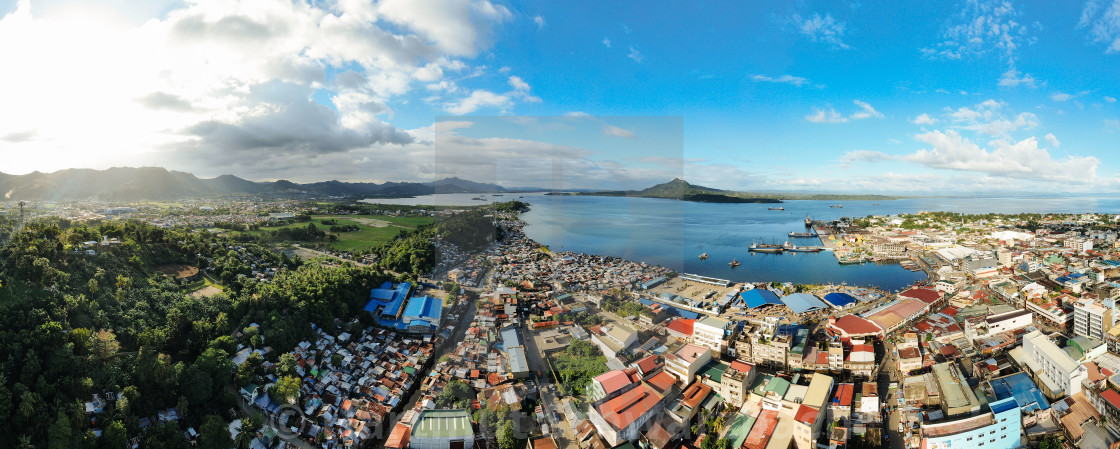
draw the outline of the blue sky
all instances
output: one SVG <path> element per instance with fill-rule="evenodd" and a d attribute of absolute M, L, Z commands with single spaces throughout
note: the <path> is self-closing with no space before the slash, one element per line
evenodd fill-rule
<path fill-rule="evenodd" d="M 1055 6 L 1052 2 L 959 1 L 877 4 L 854 2 L 504 2 L 492 0 L 391 0 L 378 2 L 151 2 L 142 11 L 108 3 L 101 8 L 64 1 L 0 2 L 0 58 L 18 67 L 37 67 L 22 75 L 0 75 L 0 94 L 15 99 L 0 108 L 0 153 L 19 158 L 4 172 L 48 171 L 71 166 L 162 165 L 210 176 L 229 172 L 252 179 L 409 180 L 451 175 L 477 179 L 509 172 L 493 179 L 508 185 L 528 185 L 544 176 L 534 170 L 482 170 L 474 163 L 492 158 L 537 160 L 556 155 L 575 167 L 605 167 L 613 180 L 571 172 L 564 186 L 609 188 L 620 179 L 640 185 L 682 176 L 695 183 L 733 189 L 948 193 L 1117 192 L 1120 115 L 1120 0 L 1091 0 Z M 80 62 L 107 67 L 80 79 L 33 74 L 75 72 Z M 61 79 L 76 84 L 47 98 Z M 14 47 L 45 38 L 31 53 Z M 510 117 L 536 117 L 532 127 Z M 581 122 L 563 133 L 554 127 Z"/>

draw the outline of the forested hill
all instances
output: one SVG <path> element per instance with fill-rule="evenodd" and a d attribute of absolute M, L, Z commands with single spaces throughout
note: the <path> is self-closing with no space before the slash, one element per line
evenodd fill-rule
<path fill-rule="evenodd" d="M 158 167 L 118 167 L 104 170 L 82 169 L 70 169 L 49 173 L 35 172 L 23 175 L 0 174 L 0 196 L 18 200 L 38 200 L 55 201 L 88 199 L 92 198 L 119 201 L 166 200 L 215 195 L 299 195 L 393 197 L 422 195 L 438 193 L 485 193 L 506 191 L 501 186 L 475 182 L 458 178 L 448 178 L 431 182 L 389 182 L 381 183 L 328 181 L 300 184 L 285 180 L 266 182 L 254 182 L 231 175 L 224 175 L 213 178 L 200 178 L 192 174 Z"/>
<path fill-rule="evenodd" d="M 668 182 L 660 184 L 638 191 L 631 190 L 625 191 L 601 191 L 574 193 L 573 195 L 608 196 L 619 196 L 672 199 L 700 202 L 725 203 L 780 203 L 780 200 L 772 198 L 760 198 L 743 195 L 737 192 L 729 191 L 694 185 L 678 178 L 676 178 Z"/>
<path fill-rule="evenodd" d="M 300 385 L 291 351 L 299 341 L 313 337 L 313 325 L 333 335 L 343 331 L 357 335 L 375 322 L 363 309 L 372 288 L 387 280 L 414 280 L 439 260 L 431 240 L 436 236 L 465 250 L 480 249 L 501 236 L 487 210 L 457 214 L 398 237 L 375 249 L 383 258 L 377 267 L 301 262 L 252 243 L 183 228 L 166 229 L 135 221 L 72 222 L 52 217 L 32 220 L 0 247 L 0 448 L 121 448 L 134 437 L 146 448 L 190 448 L 183 431 L 192 426 L 201 433 L 199 441 L 218 442 L 213 447 L 234 447 L 226 430 L 239 386 L 264 385 L 266 374 L 279 377 L 269 393 L 276 401 L 297 401 Z M 108 393 L 121 395 L 91 422 L 83 403 Z M 173 279 L 156 269 L 185 266 L 199 267 L 204 278 Z M 253 356 L 236 368 L 231 359 L 240 346 L 272 349 L 264 358 Z M 141 421 L 173 407 L 182 419 L 140 428 Z M 214 283 L 225 291 L 211 295 L 190 294 Z M 495 211 L 527 207 L 520 203 L 503 203 L 490 206 Z M 83 242 L 115 239 L 119 244 L 84 246 Z M 256 415 L 244 417 L 247 428 L 259 428 Z M 0 216 L 0 229 L 11 229 L 13 219 Z M 256 274 L 274 267 L 276 275 L 259 280 Z M 382 267 L 402 273 L 393 278 Z"/>

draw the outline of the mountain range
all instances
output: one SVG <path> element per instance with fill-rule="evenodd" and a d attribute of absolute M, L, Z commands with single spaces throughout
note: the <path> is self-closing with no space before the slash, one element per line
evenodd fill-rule
<path fill-rule="evenodd" d="M 328 196 L 401 197 L 441 193 L 486 193 L 512 191 L 498 185 L 475 182 L 454 177 L 426 183 L 402 182 L 373 183 L 330 181 L 301 184 L 285 180 L 262 182 L 250 181 L 231 175 L 224 175 L 213 178 L 200 178 L 192 174 L 158 167 L 116 167 L 104 170 L 84 169 L 69 169 L 48 173 L 34 172 L 22 175 L 0 174 L 0 195 L 7 199 L 60 201 L 90 199 L 122 201 L 167 200 L 216 195 L 306 194 Z"/>

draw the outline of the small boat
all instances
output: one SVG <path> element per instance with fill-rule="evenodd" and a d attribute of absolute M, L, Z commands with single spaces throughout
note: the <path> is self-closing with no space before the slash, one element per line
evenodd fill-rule
<path fill-rule="evenodd" d="M 790 232 L 788 237 L 807 238 L 818 237 L 818 235 L 814 233 L 806 232 Z"/>
<path fill-rule="evenodd" d="M 841 204 L 833 204 L 835 205 L 830 205 L 830 208 L 841 208 L 844 206 Z"/>
<path fill-rule="evenodd" d="M 699 257 L 700 260 L 707 260 L 709 257 L 708 253 L 705 252 L 705 253 L 700 254 Z"/>
<path fill-rule="evenodd" d="M 780 206 L 778 207 L 772 207 L 768 208 L 768 210 L 775 211 L 785 211 L 784 206 Z"/>
<path fill-rule="evenodd" d="M 741 263 L 736 259 L 729 263 L 729 267 L 734 268 L 735 268 L 741 265 Z"/>
<path fill-rule="evenodd" d="M 807 227 L 811 227 L 812 225 L 812 220 L 810 216 L 808 214 L 804 220 L 806 228 Z"/>
<path fill-rule="evenodd" d="M 878 206 L 881 204 L 877 203 L 873 203 L 872 206 Z"/>
<path fill-rule="evenodd" d="M 752 252 L 776 253 L 780 253 L 783 251 L 783 247 L 781 245 L 773 244 L 764 244 L 752 243 L 748 249 Z"/>

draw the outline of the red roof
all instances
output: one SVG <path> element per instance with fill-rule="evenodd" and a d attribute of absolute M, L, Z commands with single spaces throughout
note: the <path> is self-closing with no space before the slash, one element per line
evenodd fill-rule
<path fill-rule="evenodd" d="M 660 392 L 666 392 L 677 382 L 676 378 L 672 375 L 665 371 L 661 371 L 647 381 L 648 384 Z"/>
<path fill-rule="evenodd" d="M 639 370 L 643 373 L 649 373 L 653 371 L 658 367 L 662 365 L 658 355 L 651 355 L 638 361 L 636 364 Z"/>
<path fill-rule="evenodd" d="M 778 422 L 778 412 L 774 410 L 763 410 L 759 415 L 757 420 L 741 447 L 748 449 L 765 449 L 770 437 Z"/>
<path fill-rule="evenodd" d="M 651 412 L 662 397 L 648 385 L 640 384 L 639 386 L 611 400 L 599 405 L 598 410 L 603 419 L 617 430 L 625 429 L 644 414 Z"/>
<path fill-rule="evenodd" d="M 807 424 L 813 424 L 818 416 L 819 410 L 815 408 L 802 404 L 796 413 L 795 418 L 798 421 Z"/>
<path fill-rule="evenodd" d="M 690 408 L 695 408 L 709 395 L 712 390 L 712 387 L 704 383 L 694 382 L 681 394 L 680 401 Z"/>
<path fill-rule="evenodd" d="M 955 307 L 952 306 L 946 307 L 940 312 L 948 316 L 952 317 L 959 313 L 959 309 Z"/>
<path fill-rule="evenodd" d="M 623 370 L 612 370 L 595 377 L 594 380 L 600 384 L 605 392 L 608 395 L 630 384 L 631 382 L 630 378 Z"/>
<path fill-rule="evenodd" d="M 925 288 L 914 288 L 899 294 L 899 296 L 903 296 L 920 300 L 929 304 L 931 304 L 939 300 L 941 296 L 936 290 Z"/>
<path fill-rule="evenodd" d="M 1120 410 L 1120 395 L 1115 390 L 1107 389 L 1101 393 L 1101 397 L 1111 404 L 1116 409 Z"/>
<path fill-rule="evenodd" d="M 862 344 L 853 345 L 851 352 L 874 352 L 874 349 L 872 345 Z"/>
<path fill-rule="evenodd" d="M 839 317 L 836 322 L 830 326 L 841 330 L 849 336 L 855 336 L 877 334 L 881 333 L 882 329 L 877 325 L 870 321 L 855 315 L 850 314 Z"/>
<path fill-rule="evenodd" d="M 393 429 L 385 444 L 386 448 L 402 449 L 409 446 L 410 434 L 410 428 L 406 425 L 398 423 Z"/>
<path fill-rule="evenodd" d="M 670 322 L 667 326 L 668 329 L 677 333 L 689 336 L 693 335 L 693 327 L 696 320 L 692 319 L 687 319 L 679 318 Z"/>
<path fill-rule="evenodd" d="M 749 373 L 753 369 L 753 365 L 750 364 L 737 359 L 737 360 L 732 361 L 729 368 L 743 373 Z"/>
<path fill-rule="evenodd" d="M 854 391 L 854 384 L 843 383 L 838 385 L 835 393 L 832 399 L 832 405 L 850 407 Z"/>
<path fill-rule="evenodd" d="M 910 359 L 922 357 L 920 352 L 917 348 L 909 347 L 898 350 L 898 354 L 900 359 Z"/>

